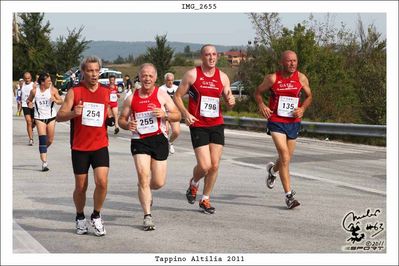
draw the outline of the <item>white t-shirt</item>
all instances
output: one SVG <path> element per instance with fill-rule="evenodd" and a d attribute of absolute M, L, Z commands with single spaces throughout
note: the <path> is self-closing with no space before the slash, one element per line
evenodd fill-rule
<path fill-rule="evenodd" d="M 22 107 L 28 107 L 27 100 L 30 94 L 30 92 L 33 88 L 33 82 L 32 82 L 28 84 L 25 83 L 23 84 L 21 89 L 22 93 L 21 95 Z"/>
<path fill-rule="evenodd" d="M 171 97 L 173 97 L 178 87 L 178 86 L 174 84 L 173 83 L 171 88 L 167 87 L 165 84 L 159 87 L 159 88 L 164 91 L 168 93 Z"/>

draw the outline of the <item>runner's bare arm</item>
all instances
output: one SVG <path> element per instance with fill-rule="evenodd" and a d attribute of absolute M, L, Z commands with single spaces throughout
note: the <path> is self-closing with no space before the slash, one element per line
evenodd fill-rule
<path fill-rule="evenodd" d="M 51 93 L 52 101 L 56 103 L 57 105 L 61 105 L 63 103 L 63 99 L 61 97 L 58 92 L 58 89 L 54 87 L 51 88 Z"/>
<path fill-rule="evenodd" d="M 30 93 L 26 101 L 27 104 L 29 108 L 33 108 L 33 100 L 35 97 L 36 92 L 36 88 L 33 88 L 30 92 Z"/>
<path fill-rule="evenodd" d="M 263 94 L 271 88 L 274 83 L 276 78 L 275 74 L 268 74 L 270 75 L 266 75 L 262 83 L 259 85 L 255 91 L 254 96 L 255 100 L 258 105 L 259 110 L 262 115 L 267 119 L 270 117 L 273 112 L 264 102 L 263 98 Z"/>
<path fill-rule="evenodd" d="M 231 90 L 230 83 L 230 81 L 227 75 L 224 73 L 220 71 L 222 83 L 224 87 L 223 88 L 223 96 L 226 104 L 229 109 L 231 109 L 234 107 L 235 103 L 235 98 Z"/>
<path fill-rule="evenodd" d="M 129 120 L 129 119 L 131 116 L 131 103 L 133 96 L 134 95 L 131 95 L 125 99 L 123 103 L 122 111 L 119 117 L 118 122 L 119 126 L 124 129 L 126 130 L 135 131 L 137 127 L 137 124 L 135 120 Z"/>
<path fill-rule="evenodd" d="M 310 88 L 308 79 L 307 78 L 304 74 L 300 73 L 299 74 L 299 79 L 306 97 L 301 106 L 295 109 L 293 115 L 294 113 L 294 117 L 301 118 L 303 117 L 304 113 L 308 107 L 309 107 L 312 101 L 312 93 Z"/>
<path fill-rule="evenodd" d="M 75 106 L 73 110 L 71 110 L 73 106 L 74 98 L 74 93 L 72 89 L 70 89 L 67 93 L 65 97 L 65 99 L 58 112 L 57 111 L 56 121 L 58 122 L 62 122 L 70 120 L 77 116 L 82 114 L 83 105 L 81 104 Z"/>
<path fill-rule="evenodd" d="M 166 110 L 165 115 L 167 115 L 167 120 L 170 122 L 177 122 L 181 120 L 181 114 L 179 110 L 170 96 L 165 92 L 164 91 L 160 91 L 160 92 L 162 96 L 165 101 L 165 105 L 167 112 Z"/>
<path fill-rule="evenodd" d="M 195 68 L 186 72 L 175 94 L 174 99 L 176 105 L 179 110 L 180 110 L 181 114 L 184 118 L 187 125 L 192 125 L 195 121 L 199 120 L 194 116 L 188 112 L 188 111 L 185 107 L 183 102 L 182 97 L 187 94 L 191 85 L 195 82 L 196 76 L 196 70 Z"/>

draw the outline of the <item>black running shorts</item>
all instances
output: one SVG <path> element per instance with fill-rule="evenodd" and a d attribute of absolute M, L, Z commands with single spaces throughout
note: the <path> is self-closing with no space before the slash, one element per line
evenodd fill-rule
<path fill-rule="evenodd" d="M 211 143 L 223 145 L 225 144 L 224 137 L 224 125 L 217 125 L 219 126 L 207 127 L 190 127 L 190 130 L 192 145 L 194 149 L 201 146 L 208 145 Z"/>
<path fill-rule="evenodd" d="M 109 156 L 108 147 L 105 147 L 98 150 L 92 151 L 83 151 L 71 150 L 72 158 L 72 162 L 74 173 L 75 174 L 87 174 L 90 166 L 91 165 L 93 169 L 94 169 L 98 167 L 109 167 Z"/>
<path fill-rule="evenodd" d="M 57 118 L 55 117 L 51 117 L 53 118 L 45 119 L 35 119 L 35 121 L 39 121 L 45 123 L 47 125 L 51 122 L 55 120 Z"/>
<path fill-rule="evenodd" d="M 34 108 L 24 107 L 22 107 L 23 112 L 24 116 L 29 115 L 32 117 L 33 120 L 34 116 Z"/>
<path fill-rule="evenodd" d="M 164 134 L 159 134 L 154 136 L 153 136 L 142 139 L 132 139 L 131 142 L 131 152 L 133 156 L 137 154 L 147 154 L 151 156 L 151 158 L 156 159 L 154 160 L 162 161 L 166 160 L 169 154 L 169 146 L 168 141 Z"/>

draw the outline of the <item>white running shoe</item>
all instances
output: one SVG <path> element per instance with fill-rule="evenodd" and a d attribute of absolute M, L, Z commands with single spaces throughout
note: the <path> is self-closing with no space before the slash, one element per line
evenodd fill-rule
<path fill-rule="evenodd" d="M 153 221 L 152 216 L 146 216 L 143 221 L 143 227 L 144 231 L 148 231 L 155 230 L 155 225 Z"/>
<path fill-rule="evenodd" d="M 86 219 L 85 218 L 82 220 L 76 220 L 76 233 L 79 235 L 87 234 L 88 232 L 88 228 Z"/>
<path fill-rule="evenodd" d="M 100 216 L 99 218 L 97 218 L 91 219 L 91 224 L 94 230 L 94 234 L 97 236 L 104 236 L 106 233 L 106 231 L 104 227 L 103 222 Z"/>
<path fill-rule="evenodd" d="M 271 171 L 275 164 L 273 162 L 269 162 L 266 166 L 267 173 L 266 178 L 266 184 L 269 189 L 272 189 L 274 187 L 275 181 L 275 180 L 277 176 L 272 174 Z"/>
<path fill-rule="evenodd" d="M 29 142 L 29 146 L 33 146 L 34 142 L 33 139 L 30 139 Z"/>
<path fill-rule="evenodd" d="M 48 171 L 49 171 L 48 165 L 47 162 L 43 162 L 42 165 L 42 170 L 43 172 Z"/>
<path fill-rule="evenodd" d="M 175 153 L 175 149 L 174 148 L 173 143 L 169 143 L 169 152 L 170 154 L 174 154 Z"/>
<path fill-rule="evenodd" d="M 289 193 L 289 195 L 285 197 L 285 201 L 288 209 L 292 209 L 300 205 L 300 204 L 294 197 L 295 193 L 296 194 L 294 190 L 293 189 L 290 195 Z"/>

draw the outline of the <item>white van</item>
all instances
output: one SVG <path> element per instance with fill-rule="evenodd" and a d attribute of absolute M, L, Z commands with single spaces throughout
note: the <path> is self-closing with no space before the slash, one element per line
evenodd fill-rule
<path fill-rule="evenodd" d="M 114 70 L 107 68 L 102 68 L 100 69 L 100 73 L 99 80 L 98 80 L 101 84 L 108 85 L 109 83 L 109 77 L 113 75 L 114 77 L 115 75 L 115 84 L 116 84 L 118 88 L 118 92 L 120 93 L 123 91 L 124 85 L 123 81 L 122 72 L 115 70 Z"/>

